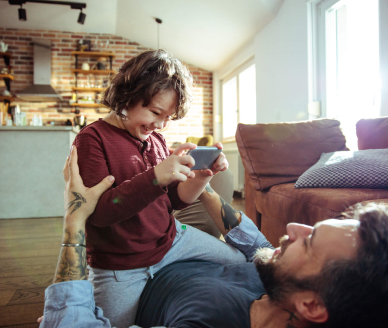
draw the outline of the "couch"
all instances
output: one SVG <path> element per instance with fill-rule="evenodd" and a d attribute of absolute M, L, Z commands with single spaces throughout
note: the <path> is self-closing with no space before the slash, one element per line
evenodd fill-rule
<path fill-rule="evenodd" d="M 318 161 L 322 153 L 326 153 L 338 151 L 347 151 L 345 138 L 341 130 L 339 121 L 330 119 L 320 119 L 311 121 L 291 123 L 262 124 L 248 125 L 239 123 L 236 134 L 236 140 L 245 170 L 245 183 L 246 213 L 255 223 L 273 245 L 277 246 L 280 237 L 286 234 L 286 225 L 291 222 L 313 225 L 319 221 L 340 216 L 347 209 L 354 204 L 367 201 L 388 199 L 388 189 L 315 188 L 294 189 L 295 182 L 304 172 Z M 356 125 L 359 149 L 375 149 L 388 148 L 388 118 L 361 120 Z"/>

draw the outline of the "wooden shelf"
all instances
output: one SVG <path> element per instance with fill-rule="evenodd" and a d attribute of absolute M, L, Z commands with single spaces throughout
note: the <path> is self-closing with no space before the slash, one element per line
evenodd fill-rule
<path fill-rule="evenodd" d="M 10 102 L 14 101 L 15 97 L 11 96 L 0 96 L 0 101 L 8 101 Z"/>
<path fill-rule="evenodd" d="M 0 74 L 0 78 L 8 79 L 13 80 L 14 80 L 14 76 L 9 74 Z"/>
<path fill-rule="evenodd" d="M 73 51 L 72 50 L 71 55 L 76 56 L 76 55 L 80 57 L 115 57 L 115 54 L 112 52 L 100 52 L 82 51 Z"/>
<path fill-rule="evenodd" d="M 80 87 L 72 87 L 73 92 L 74 91 L 89 92 L 102 92 L 106 89 L 104 88 L 100 88 L 92 87 L 94 88 Z"/>
<path fill-rule="evenodd" d="M 4 57 L 11 58 L 12 58 L 12 54 L 7 52 L 0 52 L 0 56 L 4 58 Z"/>
<path fill-rule="evenodd" d="M 72 73 L 75 73 L 89 75 L 89 74 L 96 75 L 105 75 L 117 73 L 113 70 L 88 70 L 76 69 L 72 69 Z"/>
<path fill-rule="evenodd" d="M 104 107 L 100 104 L 94 103 L 73 103 L 69 105 L 73 107 L 90 108 L 95 108 Z"/>

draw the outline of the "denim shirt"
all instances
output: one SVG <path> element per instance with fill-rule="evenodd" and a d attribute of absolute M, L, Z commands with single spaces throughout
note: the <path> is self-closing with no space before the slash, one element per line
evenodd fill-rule
<path fill-rule="evenodd" d="M 93 290 L 91 283 L 85 280 L 78 280 L 53 284 L 46 289 L 45 294 L 44 318 L 39 328 L 66 328 L 71 327 L 94 328 L 106 328 L 111 327 L 110 321 L 103 316 L 103 311 L 95 305 Z M 242 252 L 246 257 L 248 261 L 252 261 L 255 253 L 258 248 L 268 247 L 273 248 L 256 226 L 246 215 L 242 213 L 241 223 L 226 234 L 225 237 L 226 242 L 230 244 Z M 134 328 L 139 326 L 132 326 L 129 328 Z"/>

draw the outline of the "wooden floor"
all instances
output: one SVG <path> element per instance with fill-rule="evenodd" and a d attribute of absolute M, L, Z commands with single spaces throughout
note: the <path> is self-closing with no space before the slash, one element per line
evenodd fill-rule
<path fill-rule="evenodd" d="M 60 247 L 62 232 L 62 218 L 40 218 L 38 219 L 22 219 L 0 220 L 0 327 L 13 327 L 26 328 L 39 327 L 35 320 L 43 314 L 44 298 L 44 289 L 52 283 Z"/>
<path fill-rule="evenodd" d="M 43 314 L 45 288 L 52 284 L 55 269 L 57 262 L 60 247 L 62 232 L 62 218 L 37 218 L 35 219 L 22 219 L 0 220 L 0 327 L 34 328 L 39 327 L 35 320 Z M 236 194 L 231 205 L 237 210 L 244 210 L 245 201 Z"/>

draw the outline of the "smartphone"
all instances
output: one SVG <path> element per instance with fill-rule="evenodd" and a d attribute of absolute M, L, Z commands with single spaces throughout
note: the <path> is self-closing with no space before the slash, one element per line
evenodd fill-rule
<path fill-rule="evenodd" d="M 211 169 L 211 168 L 222 151 L 222 149 L 218 149 L 217 147 L 211 147 L 199 146 L 195 149 L 191 150 L 186 154 L 193 157 L 195 161 L 195 165 L 190 169 L 193 170 Z"/>

